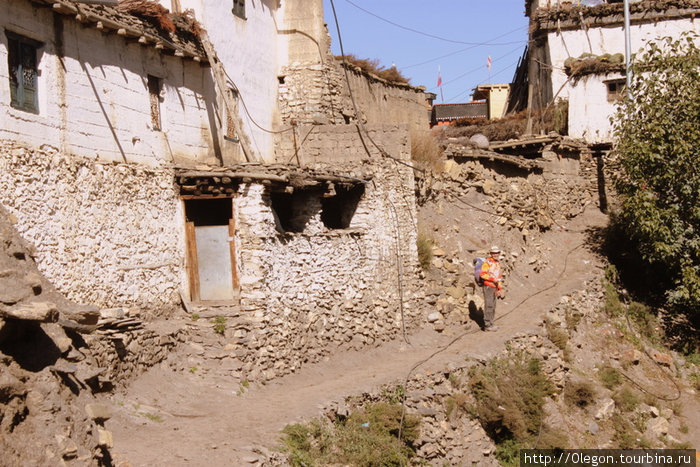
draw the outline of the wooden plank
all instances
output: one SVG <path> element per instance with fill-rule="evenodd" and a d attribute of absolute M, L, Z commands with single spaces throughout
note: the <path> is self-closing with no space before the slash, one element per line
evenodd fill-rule
<path fill-rule="evenodd" d="M 238 276 L 236 251 L 234 238 L 235 238 L 236 227 L 235 216 L 235 208 L 232 208 L 232 217 L 229 221 L 229 236 L 231 240 L 229 241 L 230 249 L 231 262 L 232 278 L 232 282 L 234 291 L 238 291 L 240 288 L 240 281 Z"/>
<path fill-rule="evenodd" d="M 218 59 L 213 46 L 205 30 L 200 30 L 200 41 L 205 51 L 210 64 L 215 83 L 224 102 L 226 111 L 234 125 L 235 130 L 239 137 L 239 142 L 241 149 L 244 154 L 246 161 L 250 162 L 259 159 L 254 154 L 247 134 L 243 132 L 242 121 L 239 115 L 237 101 L 233 99 L 228 86 L 223 65 Z"/>
<path fill-rule="evenodd" d="M 187 255 L 186 268 L 190 284 L 190 293 L 192 301 L 196 301 L 199 300 L 200 294 L 199 271 L 196 246 L 195 226 L 193 222 L 186 222 L 186 251 Z"/>
<path fill-rule="evenodd" d="M 199 200 L 208 199 L 222 199 L 233 198 L 236 194 L 226 193 L 225 194 L 211 195 L 212 194 L 204 195 L 182 195 L 179 197 L 183 200 L 191 200 L 195 199 Z"/>

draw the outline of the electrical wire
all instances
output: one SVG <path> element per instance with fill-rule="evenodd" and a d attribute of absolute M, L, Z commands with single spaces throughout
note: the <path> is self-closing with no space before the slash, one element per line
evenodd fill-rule
<path fill-rule="evenodd" d="M 474 46 L 479 46 L 490 45 L 494 46 L 503 45 L 509 45 L 515 42 L 496 43 L 487 41 L 485 42 L 469 42 L 453 40 L 428 33 L 404 26 L 382 17 L 372 12 L 361 7 L 350 0 L 344 0 L 349 4 L 358 9 L 380 20 L 398 28 L 424 36 L 450 43 L 463 44 Z M 496 37 L 499 38 L 509 34 L 507 32 L 506 34 Z M 523 27 L 517 28 L 522 29 Z"/>
<path fill-rule="evenodd" d="M 449 84 L 462 78 L 470 74 L 474 73 L 483 69 L 483 65 L 479 65 L 479 66 L 472 69 L 449 80 L 442 82 L 442 86 Z M 510 51 L 505 54 L 494 59 L 496 61 L 506 57 L 517 51 L 521 51 L 521 46 Z M 436 87 L 430 88 L 429 91 L 435 90 L 439 88 L 437 85 Z"/>
<path fill-rule="evenodd" d="M 295 127 L 293 126 L 280 130 L 270 130 L 263 127 L 257 123 L 250 113 L 240 90 L 238 87 L 229 75 L 224 67 L 222 67 L 223 70 L 228 82 L 236 93 L 238 98 L 242 103 L 246 114 L 250 120 L 256 127 L 265 132 L 272 134 L 278 134 L 290 131 Z"/>
<path fill-rule="evenodd" d="M 484 43 L 485 44 L 479 44 L 468 47 L 427 60 L 419 63 L 406 66 L 402 66 L 402 70 L 424 65 L 430 63 L 467 51 L 471 50 L 482 45 L 492 45 Z M 527 28 L 527 26 L 523 26 L 497 37 L 498 38 L 502 37 Z M 521 44 L 530 42 L 527 40 L 521 40 L 519 41 L 514 41 L 501 44 L 499 45 L 509 45 L 517 43 Z"/>
<path fill-rule="evenodd" d="M 509 70 L 511 66 L 517 65 L 518 62 L 514 62 L 509 65 L 505 68 L 499 71 L 494 74 L 490 75 L 490 79 L 501 74 Z M 449 101 L 447 102 L 452 101 L 456 99 L 465 93 L 471 92 L 472 90 L 470 87 L 469 89 L 461 91 L 460 93 L 451 98 L 447 99 Z M 482 65 L 477 68 L 465 74 L 468 74 L 478 70 L 482 69 Z"/>

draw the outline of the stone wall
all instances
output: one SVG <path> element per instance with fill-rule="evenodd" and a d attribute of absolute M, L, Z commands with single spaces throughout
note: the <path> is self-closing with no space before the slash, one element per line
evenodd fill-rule
<path fill-rule="evenodd" d="M 355 122 L 355 112 L 351 100 L 343 65 L 328 54 L 324 63 L 312 62 L 294 62 L 282 69 L 283 82 L 279 88 L 281 118 L 288 126 L 291 122 L 302 123 L 330 123 L 339 124 Z M 430 120 L 429 109 L 426 103 L 424 89 L 408 85 L 392 83 L 375 76 L 363 73 L 350 64 L 347 68 L 353 98 L 357 107 L 360 121 L 367 123 L 403 123 L 417 129 L 428 129 Z"/>
<path fill-rule="evenodd" d="M 174 184 L 172 171 L 121 163 L 104 163 L 63 154 L 48 146 L 37 149 L 29 149 L 10 142 L 1 142 L 0 147 L 0 202 L 16 219 L 16 227 L 24 239 L 35 245 L 38 268 L 65 296 L 78 302 L 89 302 L 101 306 L 133 305 L 154 310 L 176 303 L 183 268 L 184 246 L 180 206 Z"/>
<path fill-rule="evenodd" d="M 270 194 L 263 184 L 242 185 L 236 207 L 238 228 L 236 241 L 240 251 L 241 305 L 245 319 L 231 330 L 248 370 L 267 371 L 269 377 L 295 371 L 303 362 L 317 360 L 338 345 L 363 346 L 391 339 L 420 318 L 414 297 L 418 269 L 416 243 L 416 212 L 413 180 L 410 168 L 391 159 L 365 153 L 353 125 L 315 128 L 316 139 L 309 138 L 302 160 L 314 160 L 310 168 L 332 168 L 334 173 L 347 175 L 349 181 L 364 183 L 364 192 L 347 229 L 330 229 L 321 221 L 321 199 L 310 192 L 304 202 L 306 224 L 301 232 L 280 232 L 278 216 L 271 205 Z M 405 161 L 408 155 L 407 128 L 388 125 L 373 129 L 374 138 Z"/>

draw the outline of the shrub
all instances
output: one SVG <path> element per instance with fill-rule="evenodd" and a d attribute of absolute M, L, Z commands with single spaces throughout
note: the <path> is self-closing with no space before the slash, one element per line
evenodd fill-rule
<path fill-rule="evenodd" d="M 644 51 L 634 58 L 629 93 L 624 96 L 612 121 L 617 144 L 614 153 L 619 163 L 615 185 L 622 202 L 618 219 L 629 243 L 643 263 L 644 268 L 653 271 L 656 279 L 655 288 L 665 291 L 665 306 L 677 314 L 688 316 L 689 323 L 696 328 L 700 322 L 700 211 L 697 207 L 697 201 L 700 197 L 700 173 L 697 169 L 697 149 L 700 145 L 700 134 L 697 130 L 700 117 L 700 51 L 697 32 L 687 32 L 676 38 L 668 37 L 649 43 Z"/>
<path fill-rule="evenodd" d="M 566 330 L 560 327 L 549 324 L 547 326 L 548 337 L 551 342 L 561 350 L 565 349 L 569 338 L 568 334 Z"/>
<path fill-rule="evenodd" d="M 355 465 L 362 466 L 399 466 L 408 465 L 410 460 L 415 454 L 413 444 L 419 436 L 420 417 L 413 414 L 405 415 L 401 426 L 402 405 L 398 404 L 376 403 L 355 411 L 346 419 L 333 422 L 315 419 L 305 424 L 288 425 L 282 431 L 283 450 L 288 453 L 288 461 L 295 466 Z M 401 439 L 397 438 L 401 430 Z"/>
<path fill-rule="evenodd" d="M 469 397 L 467 394 L 461 393 L 456 393 L 445 398 L 445 403 L 446 417 L 450 419 L 453 415 L 457 416 L 456 415 L 461 412 L 470 412 Z"/>
<path fill-rule="evenodd" d="M 226 317 L 222 316 L 217 316 L 210 321 L 215 324 L 213 328 L 215 332 L 221 335 L 224 335 L 226 328 L 226 324 L 227 320 Z"/>
<path fill-rule="evenodd" d="M 521 353 L 515 353 L 505 357 L 493 360 L 484 368 L 473 368 L 470 372 L 470 389 L 477 400 L 476 413 L 482 426 L 489 436 L 499 444 L 514 439 L 523 441 L 531 439 L 541 428 L 544 415 L 544 399 L 553 393 L 553 387 L 541 370 L 539 360 Z"/>
<path fill-rule="evenodd" d="M 433 253 L 432 249 L 435 244 L 434 239 L 430 235 L 423 232 L 419 232 L 417 236 L 417 242 L 418 258 L 421 269 L 426 270 L 430 269 L 431 263 L 433 257 Z"/>
<path fill-rule="evenodd" d="M 442 149 L 434 137 L 427 131 L 423 131 L 411 130 L 411 158 L 417 167 L 426 170 L 441 171 L 443 168 L 444 158 Z"/>
<path fill-rule="evenodd" d="M 592 383 L 585 381 L 581 381 L 577 382 L 571 382 L 564 387 L 564 398 L 569 404 L 584 408 L 590 405 L 595 401 L 596 393 Z"/>
<path fill-rule="evenodd" d="M 611 390 L 620 385 L 622 381 L 622 376 L 620 372 L 616 369 L 610 366 L 606 365 L 599 369 L 598 378 L 604 387 Z"/>
<path fill-rule="evenodd" d="M 639 402 L 639 398 L 635 392 L 630 388 L 628 386 L 624 386 L 618 391 L 612 397 L 615 402 L 622 412 L 629 412 L 635 409 Z"/>

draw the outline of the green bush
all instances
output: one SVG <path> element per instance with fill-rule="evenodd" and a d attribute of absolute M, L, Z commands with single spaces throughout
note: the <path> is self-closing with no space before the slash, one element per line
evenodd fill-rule
<path fill-rule="evenodd" d="M 409 465 L 410 459 L 415 455 L 414 444 L 419 435 L 420 417 L 413 414 L 405 414 L 402 424 L 402 408 L 401 404 L 377 403 L 355 411 L 347 419 L 337 420 L 333 423 L 316 419 L 304 424 L 287 425 L 282 431 L 283 450 L 287 452 L 289 462 L 295 466 L 323 466 L 333 464 L 363 466 L 402 466 Z M 402 436 L 399 441 L 399 430 Z"/>
<path fill-rule="evenodd" d="M 618 386 L 622 383 L 622 374 L 616 369 L 607 365 L 600 368 L 598 372 L 598 378 L 604 387 L 611 390 Z"/>
<path fill-rule="evenodd" d="M 617 143 L 614 154 L 619 164 L 614 182 L 621 199 L 621 207 L 617 219 L 625 236 L 646 268 L 654 272 L 656 280 L 655 288 L 665 290 L 665 306 L 677 313 L 687 316 L 691 325 L 697 328 L 700 323 L 700 210 L 697 203 L 700 198 L 700 173 L 697 169 L 698 151 L 700 144 L 700 50 L 697 32 L 687 32 L 676 38 L 668 37 L 649 43 L 644 51 L 633 58 L 629 96 L 625 95 L 612 122 Z"/>
<path fill-rule="evenodd" d="M 520 353 L 513 353 L 506 357 L 494 359 L 485 367 L 473 368 L 470 372 L 470 388 L 477 401 L 475 412 L 482 426 L 489 436 L 499 445 L 509 440 L 528 441 L 533 439 L 541 429 L 544 416 L 544 399 L 553 393 L 553 387 L 541 370 L 539 359 Z"/>

